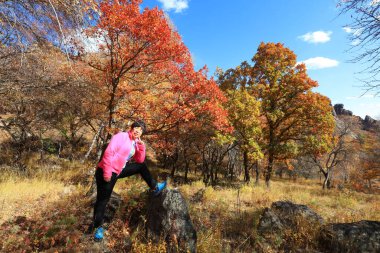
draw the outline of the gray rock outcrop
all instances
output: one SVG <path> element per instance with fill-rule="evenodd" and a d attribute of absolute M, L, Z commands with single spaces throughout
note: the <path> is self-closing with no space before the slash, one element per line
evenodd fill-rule
<path fill-rule="evenodd" d="M 370 221 L 364 220 L 359 222 L 349 223 L 345 223 L 329 224 L 322 227 L 319 240 L 320 249 L 325 252 L 344 253 L 376 253 L 380 252 L 380 222 L 376 221 Z"/>
<path fill-rule="evenodd" d="M 165 239 L 168 246 L 167 248 L 167 252 L 196 252 L 197 239 L 197 235 L 191 220 L 190 217 L 187 204 L 185 200 L 179 191 L 175 189 L 165 189 L 159 197 L 150 196 L 148 201 L 146 230 L 147 234 L 147 238 L 157 241 L 161 238 Z"/>
<path fill-rule="evenodd" d="M 301 219 L 304 225 L 310 225 L 314 226 L 315 224 L 319 225 L 324 223 L 323 218 L 305 205 L 300 205 L 287 201 L 279 201 L 272 203 L 271 208 L 266 208 L 263 213 L 259 221 L 258 230 L 262 234 L 274 232 L 281 232 L 285 229 L 296 229 Z"/>
<path fill-rule="evenodd" d="M 376 126 L 376 122 L 377 122 L 376 120 L 367 115 L 366 115 L 365 119 L 362 121 L 363 127 L 364 130 L 368 130 Z"/>
<path fill-rule="evenodd" d="M 337 115 L 346 115 L 351 116 L 353 115 L 352 111 L 344 109 L 344 105 L 342 104 L 335 104 L 334 106 L 334 110 Z"/>

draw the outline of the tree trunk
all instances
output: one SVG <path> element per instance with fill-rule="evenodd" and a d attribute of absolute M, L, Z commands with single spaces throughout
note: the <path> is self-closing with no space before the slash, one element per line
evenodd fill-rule
<path fill-rule="evenodd" d="M 88 151 L 87 152 L 81 162 L 83 163 L 86 159 L 87 160 L 92 150 L 95 145 L 96 141 L 97 143 L 97 139 L 98 139 L 101 132 L 104 126 L 102 123 L 100 127 L 99 128 L 99 129 L 95 135 L 92 141 Z"/>
<path fill-rule="evenodd" d="M 255 175 L 256 173 L 255 185 L 259 185 L 259 164 L 258 159 L 255 164 Z"/>
<path fill-rule="evenodd" d="M 118 80 L 114 78 L 113 77 L 111 81 L 112 85 L 112 91 L 110 95 L 110 99 L 108 105 L 108 114 L 109 112 L 108 119 L 108 133 L 106 138 L 106 142 L 111 139 L 112 135 L 110 131 L 111 128 L 112 130 L 112 125 L 115 123 L 114 120 L 115 107 L 116 93 L 118 85 Z"/>
<path fill-rule="evenodd" d="M 270 151 L 268 155 L 268 164 L 265 177 L 265 182 L 268 189 L 270 186 L 271 172 L 272 174 L 273 166 L 274 156 L 272 152 Z"/>
<path fill-rule="evenodd" d="M 176 165 L 174 162 L 172 165 L 171 174 L 170 172 L 171 178 L 174 178 L 175 173 L 176 169 Z"/>
<path fill-rule="evenodd" d="M 187 184 L 188 180 L 188 175 L 189 167 L 189 163 L 187 160 L 185 163 L 185 181 Z"/>
<path fill-rule="evenodd" d="M 325 178 L 324 179 L 323 185 L 323 189 L 330 188 L 330 172 L 328 171 L 325 173 L 323 173 Z"/>
<path fill-rule="evenodd" d="M 250 180 L 249 169 L 248 152 L 246 151 L 245 150 L 243 154 L 244 170 L 244 179 L 246 183 L 247 181 L 247 184 Z"/>
<path fill-rule="evenodd" d="M 275 137 L 274 132 L 273 122 L 270 119 L 269 122 L 269 138 L 268 157 L 268 163 L 266 172 L 265 177 L 265 182 L 268 189 L 270 186 L 270 180 L 273 168 L 274 156 Z M 272 100 L 271 107 L 273 109 L 276 107 L 273 105 L 273 101 Z"/>

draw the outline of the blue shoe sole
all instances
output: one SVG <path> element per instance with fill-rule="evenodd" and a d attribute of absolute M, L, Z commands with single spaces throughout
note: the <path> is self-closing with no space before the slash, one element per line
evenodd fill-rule
<path fill-rule="evenodd" d="M 164 183 L 163 181 L 164 186 L 162 187 L 163 188 L 158 191 L 159 192 L 154 192 L 153 194 L 155 197 L 160 195 L 165 188 L 166 188 L 167 184 L 166 180 Z"/>

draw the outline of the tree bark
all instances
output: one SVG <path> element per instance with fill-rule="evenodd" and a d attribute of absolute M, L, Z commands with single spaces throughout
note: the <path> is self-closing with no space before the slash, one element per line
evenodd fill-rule
<path fill-rule="evenodd" d="M 103 123 L 99 128 L 99 129 L 95 135 L 93 139 L 89 148 L 89 149 L 84 157 L 81 162 L 83 163 L 86 159 L 87 160 L 96 142 L 96 141 L 98 138 L 104 126 Z"/>
<path fill-rule="evenodd" d="M 244 169 L 244 179 L 246 183 L 250 182 L 249 168 L 248 153 L 247 151 L 244 151 L 243 155 Z"/>
<path fill-rule="evenodd" d="M 268 164 L 265 177 L 265 182 L 268 189 L 270 186 L 271 172 L 272 174 L 273 166 L 274 156 L 272 152 L 270 151 L 268 155 Z"/>
<path fill-rule="evenodd" d="M 325 178 L 324 179 L 323 185 L 323 189 L 330 188 L 330 173 L 328 170 L 327 172 L 323 172 Z"/>
<path fill-rule="evenodd" d="M 255 172 L 256 176 L 255 181 L 255 185 L 259 185 L 259 164 L 258 159 L 255 164 Z"/>

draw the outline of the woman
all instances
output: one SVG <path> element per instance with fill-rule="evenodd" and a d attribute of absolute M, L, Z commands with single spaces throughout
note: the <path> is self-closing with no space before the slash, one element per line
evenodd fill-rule
<path fill-rule="evenodd" d="M 140 139 L 145 129 L 145 123 L 142 121 L 137 121 L 132 124 L 130 131 L 126 132 L 120 132 L 112 137 L 99 163 L 95 174 L 97 187 L 97 198 L 94 207 L 94 220 L 93 224 L 95 229 L 95 233 L 94 237 L 95 241 L 100 241 L 104 238 L 103 220 L 106 206 L 110 198 L 115 184 L 118 179 L 137 174 L 140 174 L 145 181 L 156 196 L 166 187 L 166 182 L 158 183 L 153 179 L 144 161 L 145 159 L 145 143 Z M 132 158 L 135 162 L 131 162 Z"/>

